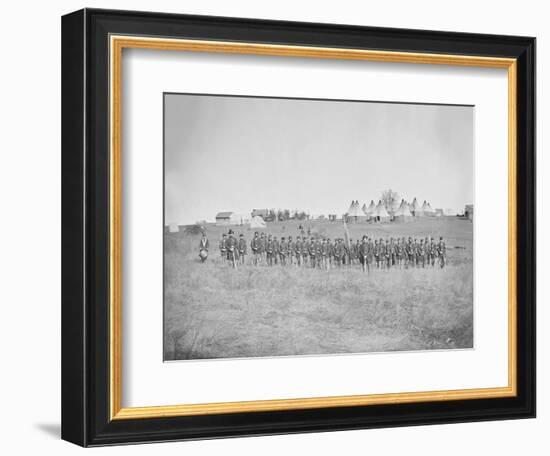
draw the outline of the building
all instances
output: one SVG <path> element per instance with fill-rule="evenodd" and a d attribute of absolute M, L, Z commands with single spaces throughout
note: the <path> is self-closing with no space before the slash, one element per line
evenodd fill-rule
<path fill-rule="evenodd" d="M 230 225 L 231 223 L 231 216 L 234 212 L 220 212 L 215 216 L 216 225 Z"/>

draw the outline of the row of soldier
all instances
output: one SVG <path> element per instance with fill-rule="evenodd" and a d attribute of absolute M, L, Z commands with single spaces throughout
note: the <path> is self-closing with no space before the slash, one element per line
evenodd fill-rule
<path fill-rule="evenodd" d="M 430 236 L 421 239 L 405 238 L 373 239 L 366 235 L 360 240 L 346 242 L 341 238 L 334 239 L 297 236 L 295 240 L 291 236 L 278 238 L 274 235 L 256 232 L 250 244 L 253 265 L 280 266 L 294 265 L 301 267 L 328 269 L 359 264 L 364 272 L 368 272 L 372 266 L 381 269 L 437 266 L 443 268 L 446 263 L 446 244 L 441 236 L 438 242 Z M 228 235 L 223 234 L 219 244 L 219 248 L 222 260 L 227 261 L 235 268 L 238 264 L 245 264 L 248 253 L 248 244 L 242 233 L 236 238 L 231 230 Z"/>

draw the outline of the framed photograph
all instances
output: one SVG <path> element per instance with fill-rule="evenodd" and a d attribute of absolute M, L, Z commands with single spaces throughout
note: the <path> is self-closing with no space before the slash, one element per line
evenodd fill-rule
<path fill-rule="evenodd" d="M 535 38 L 87 9 L 62 17 L 62 438 L 83 446 L 337 430 L 535 417 Z"/>

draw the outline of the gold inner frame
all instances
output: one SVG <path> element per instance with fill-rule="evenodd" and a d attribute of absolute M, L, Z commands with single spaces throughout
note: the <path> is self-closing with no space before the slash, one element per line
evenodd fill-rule
<path fill-rule="evenodd" d="M 349 49 L 194 40 L 111 35 L 110 41 L 110 264 L 110 419 L 131 419 L 264 411 L 270 411 L 420 402 L 511 397 L 517 395 L 517 345 L 516 330 L 517 308 L 517 254 L 516 250 L 517 228 L 516 210 L 517 150 L 516 128 L 517 110 L 517 59 L 461 55 L 452 55 Z M 325 59 L 356 60 L 496 68 L 508 69 L 508 81 L 508 245 L 508 385 L 504 387 L 381 394 L 282 399 L 236 402 L 185 404 L 168 406 L 122 407 L 122 346 L 122 259 L 121 252 L 122 218 L 121 195 L 122 187 L 121 164 L 122 154 L 121 137 L 122 51 L 127 48 L 149 49 L 167 51 L 186 51 L 295 57 Z"/>

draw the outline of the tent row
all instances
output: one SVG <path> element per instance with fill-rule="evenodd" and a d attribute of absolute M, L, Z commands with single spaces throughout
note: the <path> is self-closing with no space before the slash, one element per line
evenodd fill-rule
<path fill-rule="evenodd" d="M 416 217 L 434 217 L 444 215 L 442 210 L 434 210 L 426 199 L 421 206 L 415 197 L 411 204 L 403 199 L 399 202 L 395 201 L 387 207 L 380 199 L 376 205 L 372 199 L 369 205 L 365 204 L 361 207 L 358 200 L 352 201 L 348 210 L 345 214 L 347 221 L 353 221 L 389 222 L 387 221 L 404 222 L 411 221 Z"/>

